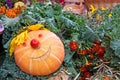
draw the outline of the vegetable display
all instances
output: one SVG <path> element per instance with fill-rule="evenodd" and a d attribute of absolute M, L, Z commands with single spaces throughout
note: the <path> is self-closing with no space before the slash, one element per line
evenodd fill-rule
<path fill-rule="evenodd" d="M 107 9 L 107 7 L 102 7 L 98 8 L 94 5 L 90 5 L 87 12 L 83 10 L 84 15 L 77 15 L 68 11 L 63 11 L 64 7 L 62 5 L 48 1 L 42 2 L 36 2 L 28 6 L 16 17 L 9 18 L 4 14 L 0 15 L 1 20 L 1 24 L 4 28 L 4 32 L 2 34 L 2 43 L 4 48 L 4 52 L 6 56 L 3 58 L 5 59 L 1 67 L 0 72 L 0 80 L 9 79 L 16 80 L 14 79 L 29 80 L 42 80 L 59 79 L 82 80 L 102 80 L 106 79 L 115 80 L 119 80 L 120 68 L 120 34 L 120 24 L 119 26 L 120 18 L 120 5 L 115 6 L 111 9 Z M 87 10 L 86 7 L 83 8 Z M 0 11 L 4 13 L 1 9 Z"/>

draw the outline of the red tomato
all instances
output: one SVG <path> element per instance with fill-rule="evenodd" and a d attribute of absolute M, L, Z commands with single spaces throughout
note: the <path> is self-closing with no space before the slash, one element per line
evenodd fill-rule
<path fill-rule="evenodd" d="M 39 45 L 40 44 L 38 40 L 36 39 L 32 39 L 30 44 L 32 44 L 30 45 L 34 48 L 37 48 Z"/>

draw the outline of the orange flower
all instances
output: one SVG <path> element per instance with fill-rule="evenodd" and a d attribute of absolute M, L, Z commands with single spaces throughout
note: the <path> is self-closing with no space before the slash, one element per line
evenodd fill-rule
<path fill-rule="evenodd" d="M 15 13 L 19 15 L 21 13 L 21 9 L 19 8 L 13 8 Z"/>
<path fill-rule="evenodd" d="M 102 80 L 110 80 L 110 78 L 108 77 L 106 77 Z"/>
<path fill-rule="evenodd" d="M 10 18 L 13 18 L 17 16 L 17 15 L 14 10 L 15 9 L 9 9 L 7 10 L 6 11 L 6 16 Z"/>
<path fill-rule="evenodd" d="M 84 64 L 87 66 L 91 66 L 92 64 L 92 62 L 88 62 L 88 61 Z"/>
<path fill-rule="evenodd" d="M 6 7 L 4 6 L 0 6 L 0 14 L 5 14 Z"/>

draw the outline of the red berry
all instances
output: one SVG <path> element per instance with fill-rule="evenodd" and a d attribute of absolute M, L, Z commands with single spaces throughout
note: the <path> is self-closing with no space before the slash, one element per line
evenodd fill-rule
<path fill-rule="evenodd" d="M 86 72 L 82 75 L 86 78 L 90 78 L 91 77 L 91 73 L 90 72 Z"/>
<path fill-rule="evenodd" d="M 71 41 L 69 44 L 70 49 L 74 51 L 77 49 L 78 49 L 78 42 L 74 41 Z"/>
<path fill-rule="evenodd" d="M 32 39 L 30 44 L 31 44 L 32 47 L 35 48 L 39 47 L 39 43 L 40 45 L 39 40 L 35 39 Z"/>
<path fill-rule="evenodd" d="M 95 39 L 93 43 L 98 45 L 102 45 L 101 44 L 100 40 L 96 39 L 96 41 Z"/>

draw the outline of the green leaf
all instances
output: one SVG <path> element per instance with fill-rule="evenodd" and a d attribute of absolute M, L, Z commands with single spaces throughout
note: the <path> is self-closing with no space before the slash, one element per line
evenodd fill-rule
<path fill-rule="evenodd" d="M 88 40 L 93 42 L 95 39 L 99 39 L 99 36 L 93 31 L 91 30 L 93 29 L 88 29 L 88 30 L 84 32 L 84 38 L 82 39 Z"/>
<path fill-rule="evenodd" d="M 116 40 L 118 41 L 113 40 L 115 41 L 111 41 L 110 46 L 115 52 L 115 55 L 120 58 L 120 41 Z"/>
<path fill-rule="evenodd" d="M 67 67 L 67 70 L 65 70 L 69 73 L 72 73 L 69 75 L 73 76 L 76 76 L 78 73 L 75 68 L 75 67 L 71 65 L 72 66 Z"/>
<path fill-rule="evenodd" d="M 120 41 L 119 40 L 115 41 L 117 40 L 113 40 L 112 42 L 111 40 L 110 47 L 114 50 L 115 50 L 119 48 L 120 48 Z"/>

